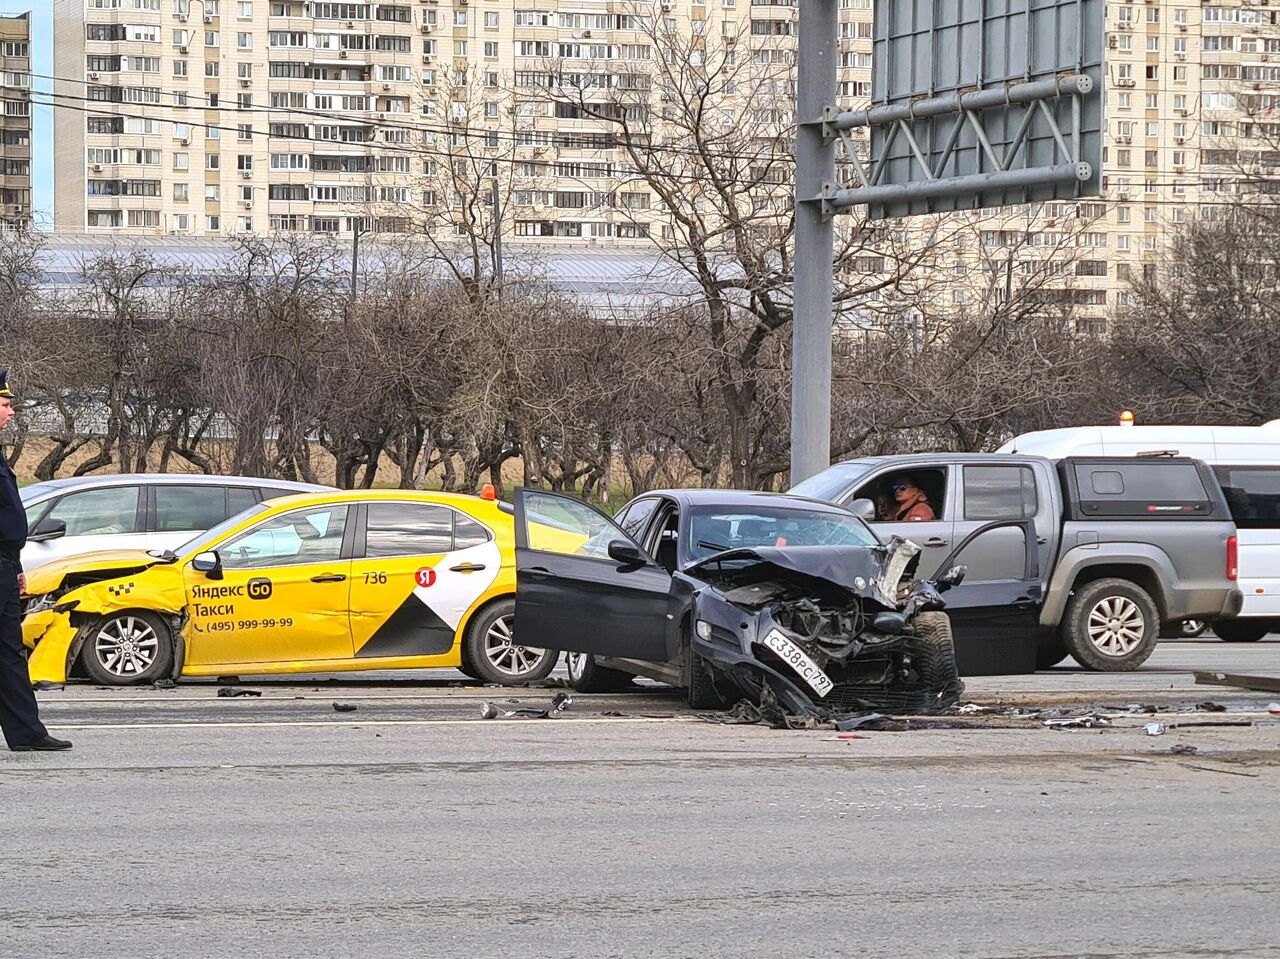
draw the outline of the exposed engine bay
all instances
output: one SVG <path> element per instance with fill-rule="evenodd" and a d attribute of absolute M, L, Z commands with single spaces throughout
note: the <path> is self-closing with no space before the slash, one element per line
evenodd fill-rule
<path fill-rule="evenodd" d="M 707 585 L 694 595 L 695 628 L 690 651 L 709 666 L 717 689 L 728 700 L 744 693 L 759 706 L 775 705 L 786 714 L 811 715 L 857 709 L 885 709 L 903 713 L 928 713 L 953 705 L 963 693 L 941 592 L 963 577 L 962 569 L 952 570 L 937 581 L 914 581 L 910 575 L 918 563 L 919 546 L 896 537 L 886 545 L 860 548 L 792 547 L 731 550 L 715 555 L 686 571 Z"/>

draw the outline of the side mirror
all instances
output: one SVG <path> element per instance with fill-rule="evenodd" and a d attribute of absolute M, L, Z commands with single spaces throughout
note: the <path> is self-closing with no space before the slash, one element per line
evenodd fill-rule
<path fill-rule="evenodd" d="M 876 508 L 875 504 L 872 500 L 865 498 L 858 498 L 849 503 L 848 509 L 865 522 L 869 523 L 876 520 Z"/>
<path fill-rule="evenodd" d="M 48 519 L 46 518 L 39 523 L 27 539 L 32 542 L 42 542 L 64 537 L 67 530 L 65 521 Z"/>
<path fill-rule="evenodd" d="M 634 544 L 625 540 L 612 540 L 608 546 L 608 554 L 610 558 L 624 565 L 633 566 L 641 566 L 648 564 L 648 559 L 642 551 Z"/>
<path fill-rule="evenodd" d="M 934 581 L 939 592 L 944 592 L 953 587 L 961 584 L 964 580 L 967 574 L 967 566 L 961 565 L 951 567 Z"/>
<path fill-rule="evenodd" d="M 219 555 L 215 550 L 198 553 L 192 560 L 192 568 L 199 572 L 203 573 L 210 579 L 216 580 L 223 578 L 222 562 Z"/>

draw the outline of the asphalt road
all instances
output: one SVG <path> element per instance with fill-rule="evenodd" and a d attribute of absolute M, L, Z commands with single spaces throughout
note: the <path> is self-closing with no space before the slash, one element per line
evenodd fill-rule
<path fill-rule="evenodd" d="M 805 957 L 809 956 L 1162 957 L 1280 956 L 1275 900 L 1280 888 L 1280 723 L 1265 713 L 1272 696 L 1192 685 L 1189 668 L 1280 674 L 1280 642 L 1236 646 L 1210 641 L 1165 644 L 1139 673 L 1103 676 L 1071 670 L 969 681 L 970 699 L 1110 712 L 1108 729 L 1049 730 L 1040 718 L 977 717 L 966 728 L 867 733 L 847 740 L 830 731 L 787 732 L 704 723 L 660 686 L 616 696 L 581 696 L 555 720 L 481 721 L 478 707 L 487 699 L 545 706 L 555 691 L 463 688 L 456 674 L 384 674 L 376 680 L 253 682 L 261 698 L 219 698 L 212 683 L 131 692 L 78 686 L 39 694 L 47 723 L 77 743 L 68 754 L 0 754 L 0 801 L 5 811 L 0 954 L 18 956 Z M 1151 722 L 1236 721 L 1247 726 L 1177 728 L 1151 738 L 1142 727 Z M 1131 702 L 1160 706 L 1155 717 L 1122 711 Z M 1226 714 L 1194 711 L 1209 698 L 1229 708 Z"/>

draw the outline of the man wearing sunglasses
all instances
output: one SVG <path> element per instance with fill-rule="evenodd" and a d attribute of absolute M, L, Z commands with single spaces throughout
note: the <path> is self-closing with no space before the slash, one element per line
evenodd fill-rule
<path fill-rule="evenodd" d="M 926 495 L 911 477 L 901 477 L 891 484 L 890 491 L 894 501 L 893 522 L 926 522 L 935 520 L 936 516 L 929 503 Z"/>

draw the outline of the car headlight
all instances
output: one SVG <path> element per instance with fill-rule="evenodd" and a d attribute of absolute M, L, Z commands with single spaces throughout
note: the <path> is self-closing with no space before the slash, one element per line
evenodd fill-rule
<path fill-rule="evenodd" d="M 28 600 L 24 609 L 24 615 L 42 612 L 53 608 L 56 602 L 56 595 L 52 593 L 33 597 Z"/>

